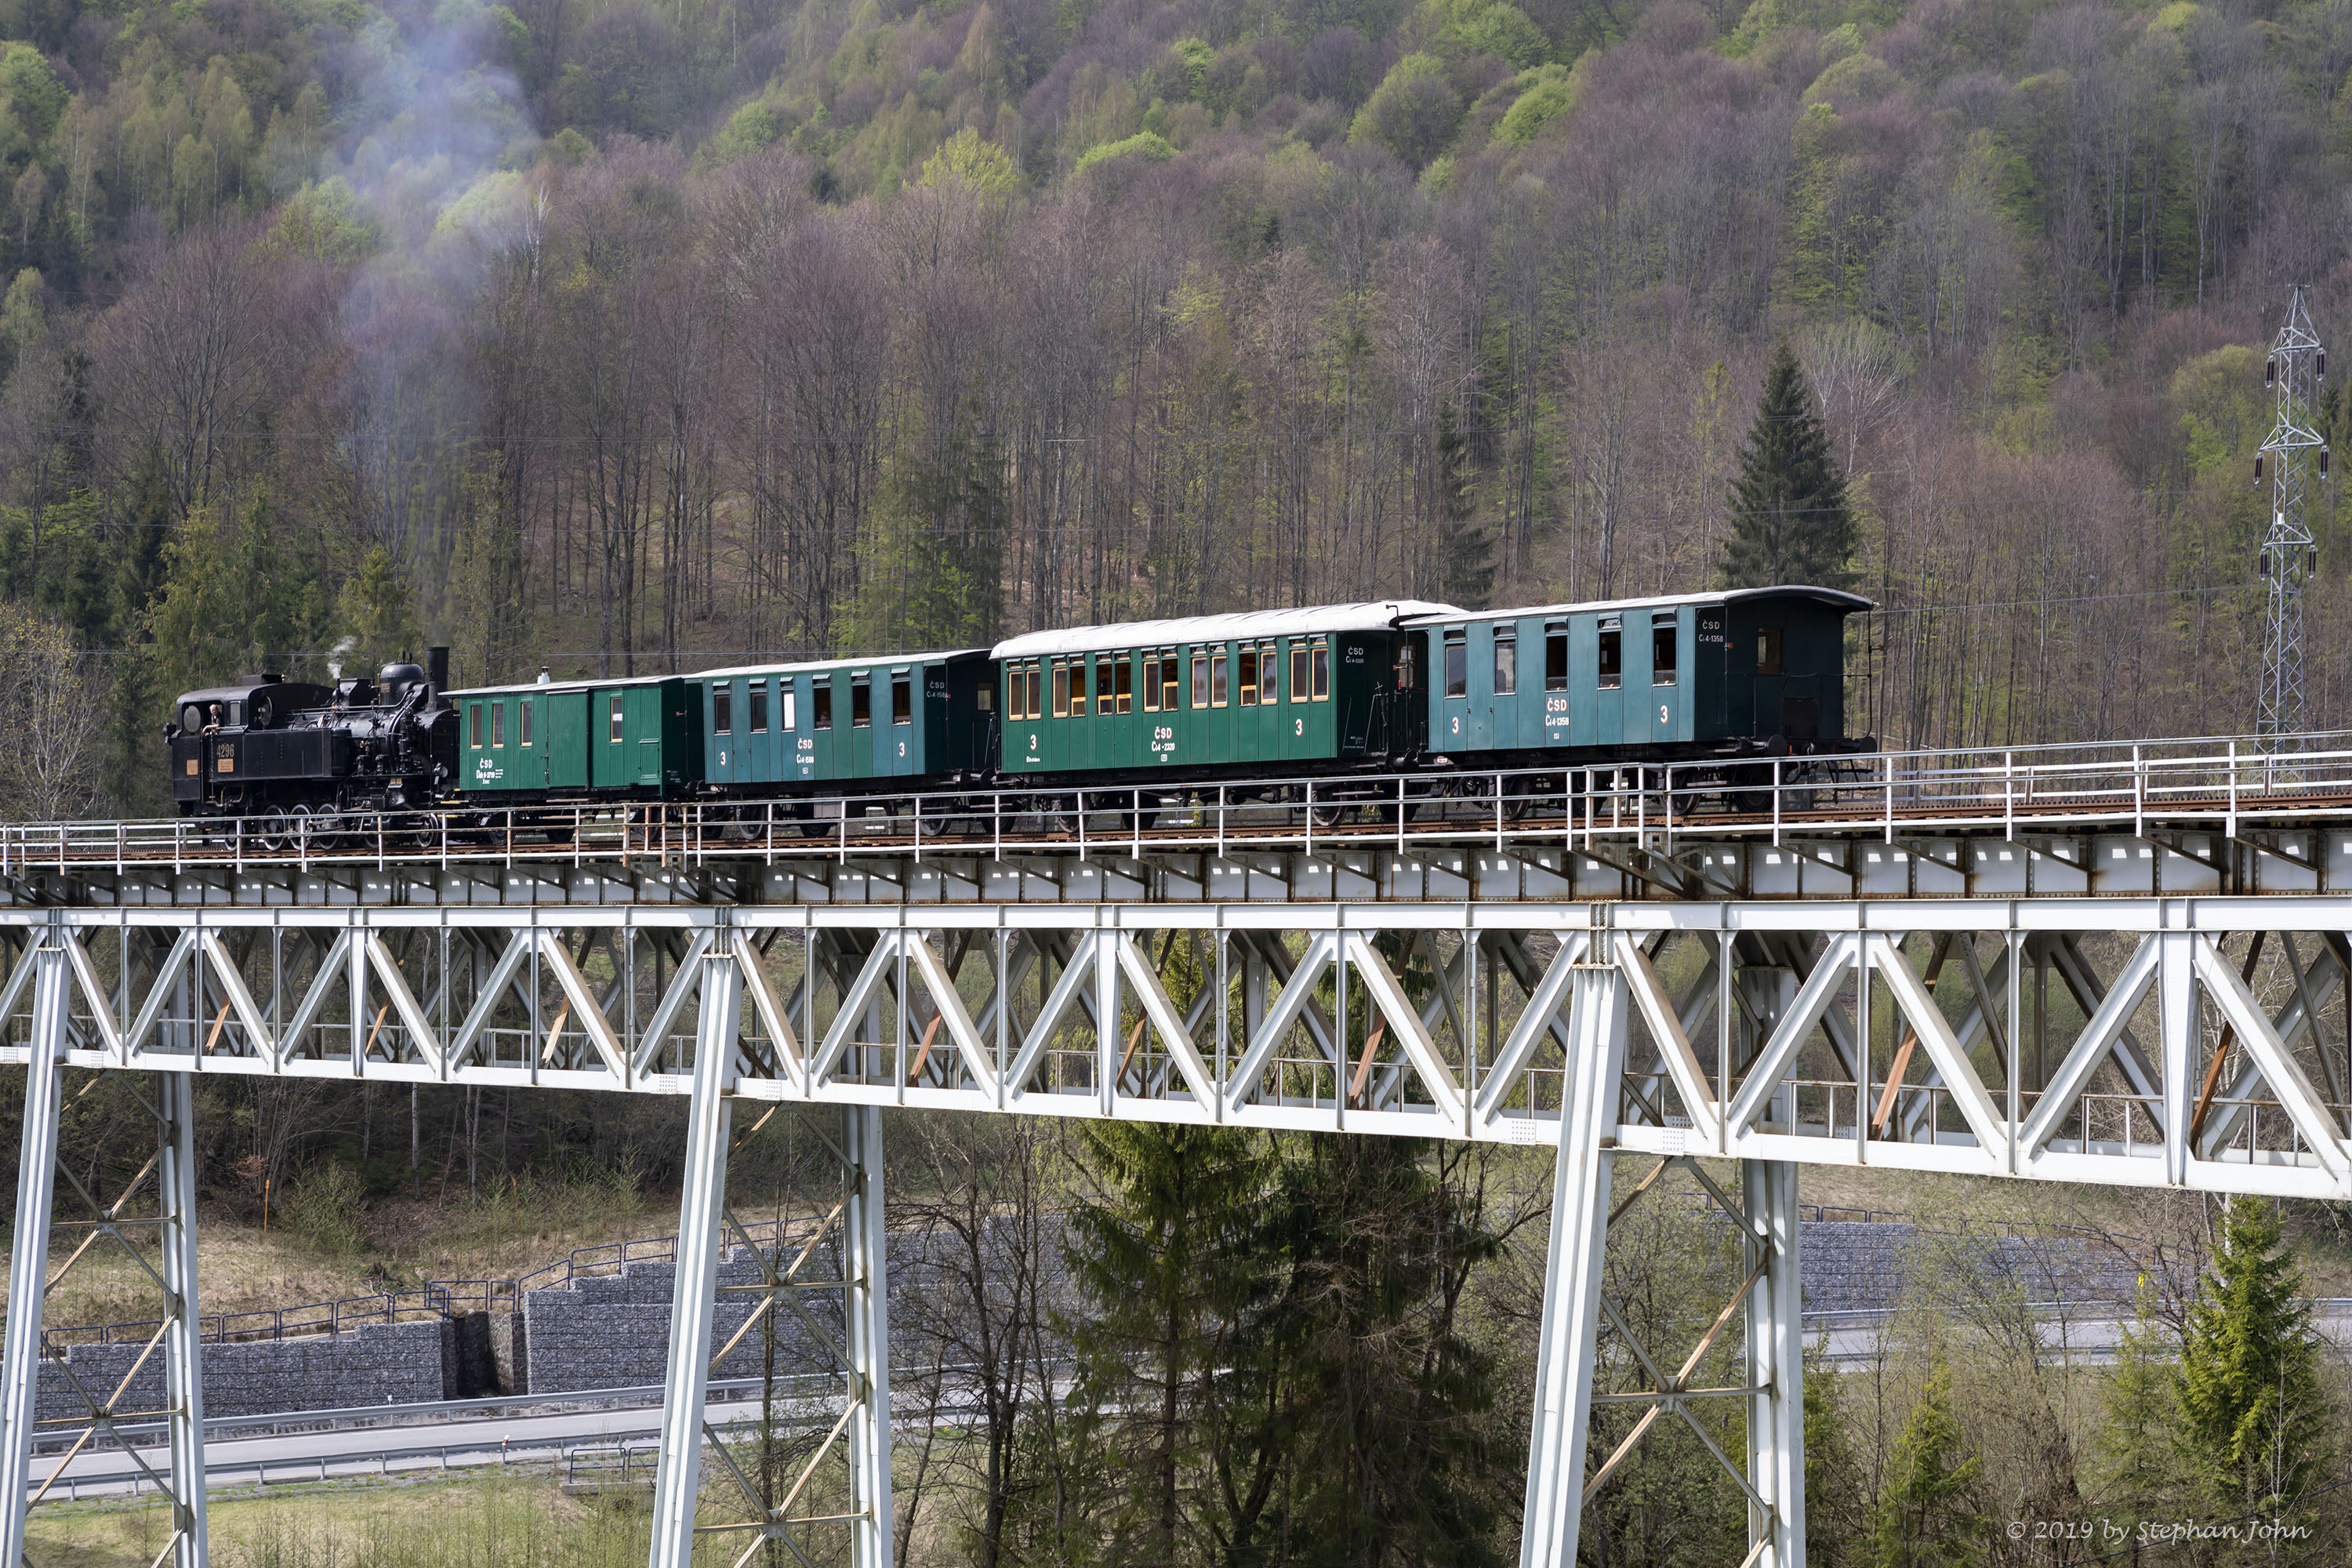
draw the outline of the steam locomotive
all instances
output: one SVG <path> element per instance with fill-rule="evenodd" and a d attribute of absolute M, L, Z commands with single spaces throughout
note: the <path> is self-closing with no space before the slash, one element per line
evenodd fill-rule
<path fill-rule="evenodd" d="M 310 825 L 328 832 L 342 816 L 428 808 L 449 801 L 456 774 L 457 717 L 446 700 L 447 648 L 429 650 L 429 669 L 406 661 L 386 664 L 374 675 L 338 679 L 331 688 L 291 680 L 267 670 L 233 684 L 187 692 L 175 704 L 174 721 L 165 727 L 175 805 L 182 816 L 227 816 L 256 819 L 263 837 Z"/>

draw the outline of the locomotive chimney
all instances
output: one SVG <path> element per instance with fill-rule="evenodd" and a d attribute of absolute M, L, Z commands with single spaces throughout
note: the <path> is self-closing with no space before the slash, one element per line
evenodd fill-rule
<path fill-rule="evenodd" d="M 427 665 L 427 678 L 432 690 L 431 700 L 436 702 L 445 695 L 449 684 L 449 649 L 446 645 L 428 647 Z"/>

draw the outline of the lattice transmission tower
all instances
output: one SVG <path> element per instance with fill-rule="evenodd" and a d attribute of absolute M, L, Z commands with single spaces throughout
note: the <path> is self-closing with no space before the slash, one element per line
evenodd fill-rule
<path fill-rule="evenodd" d="M 2318 386 L 2325 374 L 2325 354 L 2305 310 L 2305 285 L 2294 286 L 2287 315 L 2266 363 L 2266 382 L 2275 394 L 2275 424 L 2255 461 L 2257 485 L 2263 480 L 2265 458 L 2270 462 L 2271 511 L 2260 557 L 2260 571 L 2267 585 L 2265 636 L 2257 734 L 2271 751 L 2294 750 L 2307 729 L 2305 696 L 2304 593 L 2316 567 L 2316 548 L 2305 508 L 2313 481 L 2327 473 L 2326 441 L 2315 430 Z"/>

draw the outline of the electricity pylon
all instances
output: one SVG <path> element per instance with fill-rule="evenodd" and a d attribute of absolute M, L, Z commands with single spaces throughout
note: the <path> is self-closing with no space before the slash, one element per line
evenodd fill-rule
<path fill-rule="evenodd" d="M 2256 480 L 2261 481 L 2265 456 L 2271 466 L 2271 510 L 2260 557 L 2260 571 L 2267 584 L 2265 633 L 2257 735 L 2273 752 L 2296 750 L 2307 727 L 2305 700 L 2304 590 L 2316 565 L 2316 549 L 2305 510 L 2312 480 L 2326 473 L 2327 455 L 2324 439 L 2315 430 L 2316 393 L 2325 374 L 2325 353 L 2306 315 L 2305 285 L 2294 287 L 2287 316 L 2266 361 L 2266 382 L 2275 394 L 2275 423 L 2256 460 Z"/>

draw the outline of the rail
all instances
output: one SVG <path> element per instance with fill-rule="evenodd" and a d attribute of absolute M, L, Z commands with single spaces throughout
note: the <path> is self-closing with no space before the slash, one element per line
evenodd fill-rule
<path fill-rule="evenodd" d="M 1780 842 L 1785 834 L 1895 837 L 1943 830 L 2058 831 L 2203 824 L 2234 835 L 2242 821 L 2352 820 L 2352 730 L 2307 737 L 2304 751 L 2279 753 L 2233 737 L 1662 763 L 1594 763 L 1501 770 L 1268 777 L 1236 783 L 1135 783 L 1081 790 L 1024 784 L 891 795 L 814 793 L 765 799 L 454 808 L 436 812 L 11 824 L 0 826 L 0 877 L 100 867 L 432 867 L 574 866 L 623 858 L 672 867 L 934 852 L 1127 854 L 1449 843 L 1479 846 L 1549 838 L 1580 844 L 1672 842 L 1676 834 Z"/>

